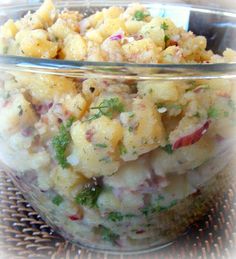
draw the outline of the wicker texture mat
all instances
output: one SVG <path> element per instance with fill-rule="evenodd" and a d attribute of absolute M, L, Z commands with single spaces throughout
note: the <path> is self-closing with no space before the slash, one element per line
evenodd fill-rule
<path fill-rule="evenodd" d="M 65 241 L 51 230 L 41 219 L 39 215 L 34 211 L 8 177 L 2 172 L 0 172 L 0 254 L 0 259 L 21 258 L 53 258 L 55 259 L 68 258 L 92 259 L 97 258 L 143 258 L 159 258 L 163 259 L 172 258 L 235 258 L 236 252 L 236 204 L 235 200 L 236 192 L 235 186 L 232 186 L 224 196 L 219 197 L 209 210 L 209 213 L 203 218 L 201 222 L 198 222 L 191 227 L 188 233 L 173 244 L 164 249 L 154 252 L 150 254 L 130 256 L 113 256 L 90 252 L 83 249 L 79 249 Z"/>

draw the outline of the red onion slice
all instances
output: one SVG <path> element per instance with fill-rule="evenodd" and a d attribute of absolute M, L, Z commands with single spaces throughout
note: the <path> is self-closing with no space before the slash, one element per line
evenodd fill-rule
<path fill-rule="evenodd" d="M 210 122 L 208 119 L 202 126 L 192 133 L 183 137 L 179 138 L 173 145 L 173 148 L 174 150 L 179 148 L 182 147 L 194 144 L 195 143 L 200 140 L 202 136 L 206 133 L 209 127 L 210 123 Z"/>

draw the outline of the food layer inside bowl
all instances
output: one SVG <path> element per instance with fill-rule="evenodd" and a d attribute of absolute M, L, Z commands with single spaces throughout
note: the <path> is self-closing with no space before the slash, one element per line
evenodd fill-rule
<path fill-rule="evenodd" d="M 0 155 L 1 161 L 15 171 L 17 176 L 29 187 L 28 194 L 45 216 L 49 219 L 70 238 L 84 244 L 110 247 L 115 245 L 123 249 L 140 246 L 139 239 L 144 247 L 154 243 L 160 244 L 169 240 L 171 236 L 170 222 L 175 223 L 175 218 L 162 213 L 171 212 L 182 217 L 191 209 L 189 201 L 180 213 L 178 205 L 191 197 L 224 170 L 233 155 L 231 150 L 235 143 L 235 80 L 225 79 L 183 80 L 179 81 L 163 80 L 137 80 L 85 78 L 81 79 L 49 74 L 18 72 L 9 71 L 6 75 L 1 75 L 2 81 L 0 91 Z M 221 57 L 206 49 L 206 39 L 176 26 L 169 18 L 152 17 L 144 6 L 137 4 L 130 5 L 127 9 L 112 7 L 97 12 L 89 17 L 85 17 L 77 11 L 57 10 L 50 0 L 46 0 L 35 13 L 29 13 L 18 21 L 8 20 L 0 29 L 0 53 L 30 57 L 96 61 L 147 63 L 200 63 L 231 62 L 236 60 L 236 53 L 228 48 Z M 35 195 L 33 188 L 37 188 L 41 194 Z M 186 220 L 184 228 L 192 221 Z M 167 215 L 164 221 L 162 215 Z"/>

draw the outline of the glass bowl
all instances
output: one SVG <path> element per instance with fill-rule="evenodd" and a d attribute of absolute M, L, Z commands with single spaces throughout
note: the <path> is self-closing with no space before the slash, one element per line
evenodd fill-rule
<path fill-rule="evenodd" d="M 137 253 L 159 248 L 172 242 L 179 236 L 185 233 L 190 225 L 206 213 L 209 206 L 219 194 L 227 190 L 228 184 L 235 180 L 233 175 L 234 165 L 235 133 L 236 63 L 198 64 L 141 64 L 55 60 L 2 55 L 0 59 L 0 156 L 1 166 L 9 175 L 35 209 L 50 226 L 68 240 L 85 248 L 115 253 Z M 177 4 L 158 4 L 142 0 L 153 16 L 170 17 L 178 25 L 197 34 L 205 36 L 208 40 L 208 48 L 219 54 L 227 47 L 235 48 L 236 14 L 229 11 Z M 88 15 L 102 8 L 117 5 L 125 6 L 132 1 L 109 1 L 105 4 L 98 1 L 85 2 L 81 1 L 58 1 L 58 8 L 76 9 Z M 17 19 L 23 16 L 29 10 L 37 10 L 37 4 L 3 7 L 0 12 L 0 19 L 3 23 L 10 18 Z M 109 105 L 116 109 L 114 115 Z"/>

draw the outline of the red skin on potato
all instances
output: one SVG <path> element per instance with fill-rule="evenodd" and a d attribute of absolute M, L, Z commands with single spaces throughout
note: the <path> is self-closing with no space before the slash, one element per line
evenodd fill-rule
<path fill-rule="evenodd" d="M 182 137 L 177 140 L 172 146 L 173 150 L 186 146 L 191 145 L 195 143 L 200 140 L 203 135 L 205 134 L 209 127 L 211 121 L 209 120 L 208 120 L 202 126 L 192 133 L 188 135 Z"/>

